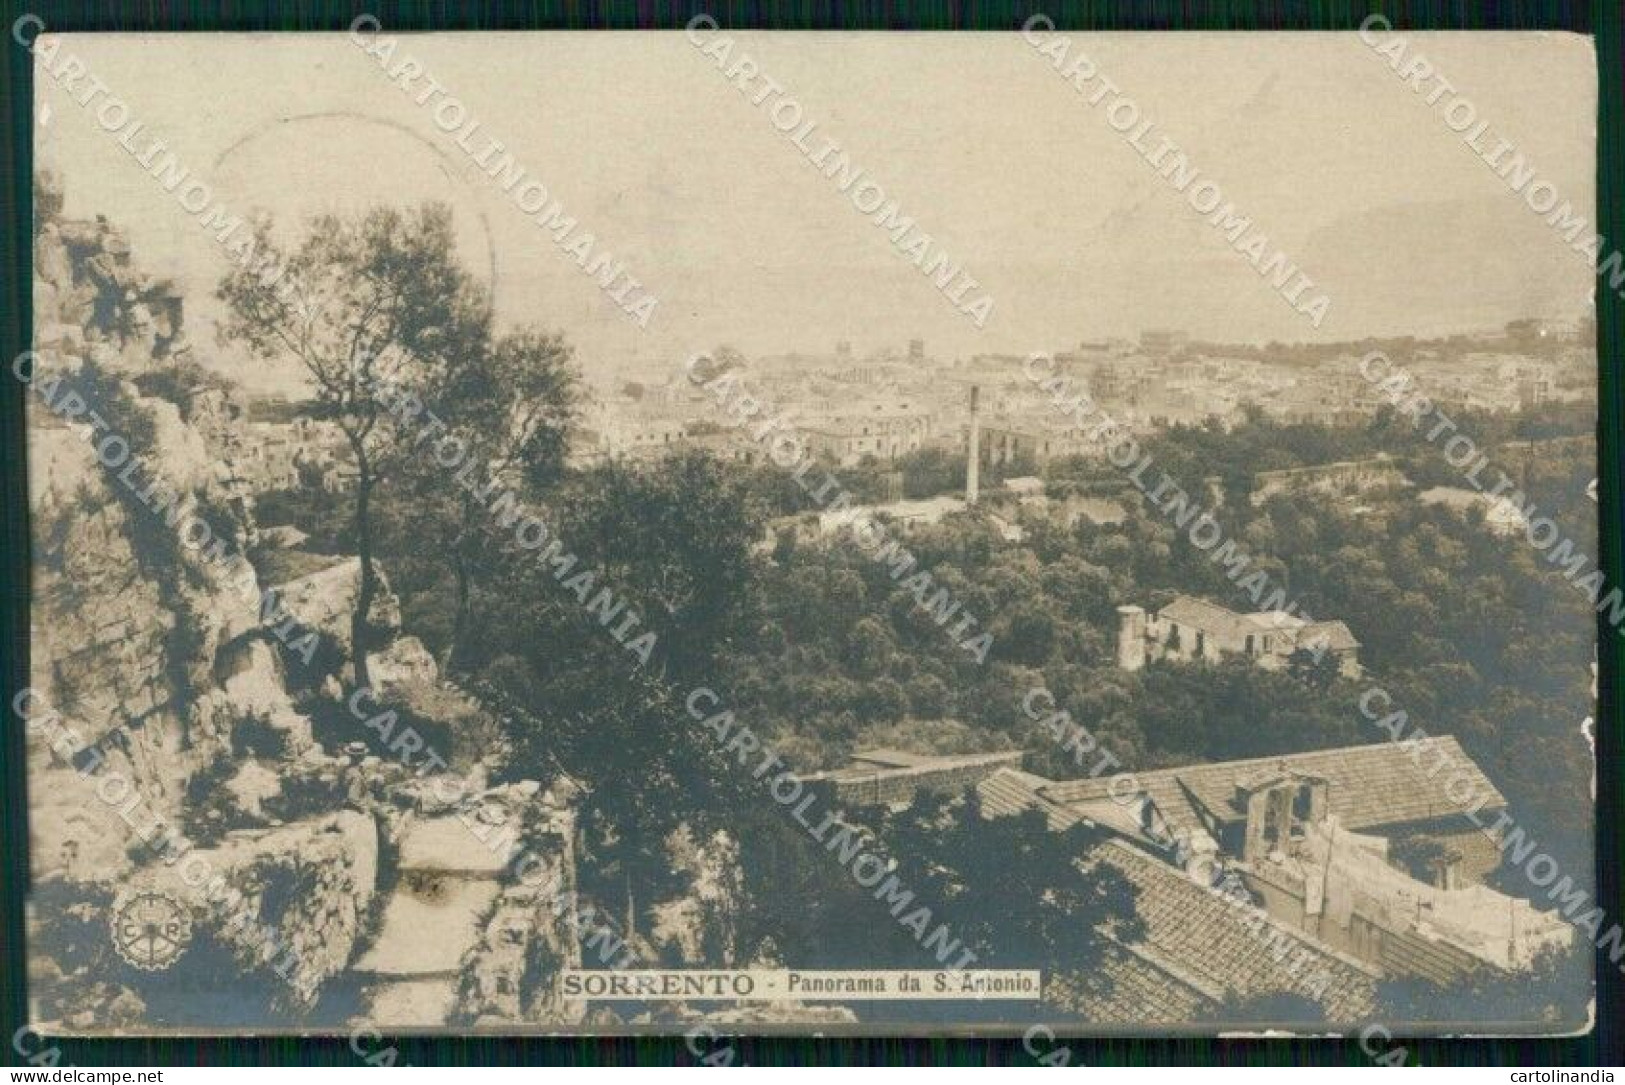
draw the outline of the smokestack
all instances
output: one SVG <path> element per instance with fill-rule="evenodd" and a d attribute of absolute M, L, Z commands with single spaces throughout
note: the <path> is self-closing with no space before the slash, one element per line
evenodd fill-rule
<path fill-rule="evenodd" d="M 973 385 L 970 391 L 970 416 L 968 446 L 966 493 L 967 506 L 975 506 L 979 495 L 979 387 Z"/>

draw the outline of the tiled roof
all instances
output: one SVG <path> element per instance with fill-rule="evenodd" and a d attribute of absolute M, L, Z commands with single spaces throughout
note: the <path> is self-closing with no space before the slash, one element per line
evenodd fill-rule
<path fill-rule="evenodd" d="M 1278 609 L 1245 613 L 1237 615 L 1238 625 L 1263 633 L 1278 631 L 1290 632 L 1299 629 L 1305 624 L 1305 620 L 1287 611 Z"/>
<path fill-rule="evenodd" d="M 1049 820 L 1049 828 L 1053 831 L 1062 832 L 1084 820 L 1084 815 L 1066 806 L 1045 801 L 1039 792 L 1050 782 L 1045 779 L 1016 769 L 1007 768 L 999 770 L 977 784 L 976 791 L 983 815 L 989 817 L 1003 817 L 1016 815 L 1031 809 L 1043 809 Z"/>
<path fill-rule="evenodd" d="M 1209 1017 L 1218 1003 L 1203 994 L 1199 987 L 1182 981 L 1174 973 L 1159 967 L 1153 958 L 1115 943 L 1105 946 L 1098 969 L 1088 972 L 1058 972 L 1044 977 L 1044 1000 L 1077 1015 L 1091 1024 L 1130 1027 L 1192 1023 Z"/>
<path fill-rule="evenodd" d="M 852 756 L 853 761 L 889 767 L 904 767 L 917 765 L 932 759 L 927 755 L 921 755 L 891 748 L 874 748 L 855 752 Z"/>
<path fill-rule="evenodd" d="M 1180 783 L 1177 777 L 1170 775 L 1146 774 L 1140 777 L 1140 782 L 1171 833 L 1177 838 L 1186 837 L 1197 831 L 1207 832 L 1205 826 L 1189 794 Z"/>
<path fill-rule="evenodd" d="M 1305 646 L 1312 645 L 1323 639 L 1328 650 L 1337 651 L 1356 649 L 1361 645 L 1346 624 L 1338 620 L 1311 622 L 1299 632 L 1298 643 Z"/>
<path fill-rule="evenodd" d="M 1161 770 L 1135 774 L 1134 778 L 1143 793 L 1148 796 L 1174 836 L 1179 837 L 1204 826 L 1189 795 L 1179 783 L 1178 774 L 1181 770 Z M 1040 780 L 1033 790 L 1040 801 L 1078 812 L 1093 808 L 1100 803 L 1113 801 L 1110 793 L 1111 777 L 1097 777 L 1062 781 Z"/>
<path fill-rule="evenodd" d="M 1144 926 L 1144 936 L 1133 943 L 1107 947 L 1100 971 L 1089 974 L 1058 974 L 1046 979 L 1046 999 L 1096 1024 L 1192 1024 L 1212 1017 L 1227 997 L 1247 998 L 1295 991 L 1323 1004 L 1329 1021 L 1341 1024 L 1358 1020 L 1371 1011 L 1375 972 L 1310 937 L 1273 920 L 1259 908 L 1238 903 L 1189 879 L 1182 871 L 1123 841 L 1114 840 L 1095 846 L 1084 861 L 1105 864 L 1119 871 L 1136 890 L 1136 911 Z M 1044 779 L 1014 770 L 1002 770 L 977 786 L 984 815 L 998 817 L 1038 808 L 1047 814 L 1052 829 L 1065 829 L 1087 817 L 1080 803 L 1060 805 L 1043 798 Z"/>
<path fill-rule="evenodd" d="M 1493 810 L 1506 807 L 1505 799 L 1452 736 L 1434 736 L 1411 743 L 1385 743 L 1183 767 L 1136 774 L 1140 783 L 1176 831 L 1191 824 L 1194 802 L 1223 821 L 1242 816 L 1234 801 L 1238 784 L 1257 778 L 1261 772 L 1291 772 L 1326 779 L 1328 806 L 1344 827 L 1357 830 L 1462 814 L 1477 807 Z M 1069 805 L 1108 797 L 1109 779 L 1087 779 L 1054 783 L 1040 789 L 1045 799 Z M 1454 800 L 1450 794 L 1465 796 L 1465 803 Z"/>
<path fill-rule="evenodd" d="M 1017 815 L 1033 808 L 1045 812 L 1050 830 L 1060 832 L 1086 820 L 1132 837 L 1140 832 L 1133 807 L 1108 798 L 1083 803 L 1061 804 L 1045 799 L 1041 791 L 1052 784 L 1050 780 L 1013 768 L 1004 768 L 977 783 L 977 792 L 984 816 L 997 817 Z"/>
<path fill-rule="evenodd" d="M 1170 621 L 1215 633 L 1224 632 L 1232 636 L 1238 635 L 1243 616 L 1224 607 L 1192 596 L 1180 595 L 1158 611 L 1158 620 Z"/>
<path fill-rule="evenodd" d="M 806 782 L 832 781 L 836 782 L 930 774 L 1002 764 L 1019 765 L 1024 751 L 1015 750 L 981 754 L 949 755 L 912 755 L 890 750 L 872 750 L 854 755 L 853 763 L 800 777 Z"/>
<path fill-rule="evenodd" d="M 1359 643 L 1345 623 L 1336 620 L 1308 622 L 1302 617 L 1282 610 L 1246 613 L 1233 611 L 1218 604 L 1191 596 L 1180 595 L 1158 611 L 1158 619 L 1237 639 L 1249 633 L 1279 633 L 1299 644 L 1309 644 L 1319 637 L 1324 637 L 1330 650 L 1339 651 L 1359 648 Z"/>
<path fill-rule="evenodd" d="M 1136 890 L 1136 909 L 1145 934 L 1131 948 L 1136 954 L 1135 977 L 1125 992 L 1112 991 L 1111 999 L 1143 997 L 1136 993 L 1149 984 L 1145 966 L 1162 973 L 1157 986 L 1165 993 L 1143 1012 L 1164 1012 L 1182 1005 L 1167 994 L 1172 986 L 1182 987 L 1210 1003 L 1215 992 L 1242 999 L 1295 991 L 1323 1005 L 1329 1023 L 1346 1024 L 1363 1019 L 1372 1011 L 1376 971 L 1275 920 L 1259 909 L 1192 882 L 1184 873 L 1130 845 L 1114 840 L 1096 847 L 1088 859 L 1118 870 Z"/>

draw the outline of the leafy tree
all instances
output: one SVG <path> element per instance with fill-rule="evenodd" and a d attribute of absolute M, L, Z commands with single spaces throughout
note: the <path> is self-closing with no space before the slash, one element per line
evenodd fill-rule
<path fill-rule="evenodd" d="M 261 359 L 297 361 L 312 384 L 313 397 L 303 406 L 307 416 L 333 423 L 342 435 L 357 472 L 353 500 L 354 543 L 360 565 L 360 582 L 351 622 L 353 667 L 356 684 L 367 686 L 368 618 L 380 587 L 375 560 L 374 494 L 398 470 L 405 453 L 421 433 L 422 419 L 397 407 L 408 395 L 426 403 L 425 392 L 446 379 L 447 372 L 481 355 L 490 334 L 490 301 L 458 263 L 449 207 L 430 203 L 409 214 L 382 206 L 350 218 L 324 214 L 309 221 L 299 246 L 287 252 L 276 242 L 268 218 L 255 223 L 253 238 L 260 262 L 235 266 L 222 280 L 216 293 L 228 306 L 223 338 L 243 343 Z M 283 269 L 280 275 L 264 274 L 266 266 Z"/>
<path fill-rule="evenodd" d="M 1042 812 L 1034 810 L 1018 816 L 985 818 L 974 791 L 961 796 L 920 796 L 908 810 L 885 819 L 878 831 L 888 851 L 900 858 L 899 875 L 975 955 L 977 968 L 1041 968 L 1047 972 L 1093 978 L 1096 990 L 1104 995 L 1103 954 L 1111 943 L 1133 943 L 1145 933 L 1136 910 L 1137 891 L 1111 866 L 1091 861 L 1091 852 L 1107 838 L 1102 832 L 1079 825 L 1062 832 L 1051 831 Z M 999 1017 L 1010 1010 L 986 1003 L 956 1010 Z"/>
<path fill-rule="evenodd" d="M 897 466 L 902 472 L 903 497 L 911 499 L 927 498 L 942 493 L 962 491 L 965 485 L 966 468 L 964 458 L 956 452 L 944 449 L 930 448 L 907 453 L 898 458 Z"/>
<path fill-rule="evenodd" d="M 475 686 L 517 707 L 513 737 L 519 764 L 553 759 L 588 787 L 581 814 L 590 835 L 583 880 L 619 900 L 631 891 L 639 908 L 673 891 L 664 841 L 685 822 L 697 836 L 737 827 L 741 811 L 768 801 L 761 782 L 719 749 L 717 737 L 690 714 L 690 693 L 704 685 L 732 703 L 717 659 L 748 627 L 754 580 L 750 546 L 761 526 L 736 475 L 704 453 L 688 453 L 653 463 L 609 463 L 575 475 L 558 491 L 548 521 L 574 561 L 571 576 L 590 576 L 590 594 L 617 616 L 606 623 L 598 607 L 587 607 L 536 552 L 506 552 L 463 656 Z M 655 634 L 646 661 L 627 649 L 632 635 Z M 619 640 L 612 631 L 635 613 L 637 632 Z"/>
<path fill-rule="evenodd" d="M 476 486 L 457 484 L 435 457 L 421 454 L 408 460 L 402 472 L 402 526 L 414 542 L 428 550 L 451 575 L 451 621 L 442 656 L 443 669 L 452 674 L 462 670 L 461 652 L 474 619 L 473 602 L 476 581 L 486 581 L 503 545 L 499 523 L 478 493 L 494 487 L 513 490 L 532 499 L 546 492 L 563 477 L 569 429 L 577 398 L 571 350 L 560 336 L 525 328 L 495 338 L 455 368 L 444 371 L 429 389 L 434 412 L 447 425 L 446 437 L 460 442 L 470 462 L 478 465 Z"/>
<path fill-rule="evenodd" d="M 755 603 L 752 543 L 762 535 L 762 516 L 737 474 L 706 453 L 686 452 L 649 464 L 611 462 L 584 473 L 566 493 L 570 506 L 565 524 L 575 551 L 602 571 L 602 583 L 614 585 L 642 609 L 645 623 L 660 633 L 659 655 L 663 669 L 675 682 L 712 680 L 714 659 L 738 637 Z"/>
<path fill-rule="evenodd" d="M 1338 659 L 1329 652 L 1325 652 L 1317 659 L 1314 653 L 1306 648 L 1297 648 L 1288 658 L 1288 671 L 1294 678 L 1318 690 L 1328 690 L 1337 680 L 1340 673 L 1340 665 Z"/>

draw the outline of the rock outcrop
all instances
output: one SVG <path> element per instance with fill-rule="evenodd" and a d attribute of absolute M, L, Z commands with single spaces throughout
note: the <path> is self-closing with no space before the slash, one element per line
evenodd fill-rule
<path fill-rule="evenodd" d="M 217 379 L 195 384 L 198 368 L 181 328 L 181 306 L 172 289 L 135 269 L 123 235 L 108 222 L 43 221 L 36 240 L 36 357 L 28 406 L 31 505 L 35 546 L 29 758 L 31 857 L 35 884 L 93 887 L 153 886 L 190 906 L 193 924 L 250 956 L 265 934 L 301 961 L 295 1001 L 308 1001 L 323 981 L 347 966 L 377 879 L 377 831 L 371 815 L 318 803 L 284 826 L 266 812 L 280 781 L 343 766 L 313 743 L 310 724 L 291 698 L 272 633 L 263 619 L 261 586 L 243 554 L 256 532 L 251 495 L 236 470 L 240 410 Z M 198 847 L 186 837 L 188 793 L 207 778 L 220 799 L 260 826 Z M 245 735 L 276 735 L 272 761 L 243 776 Z M 54 945 L 35 940 L 35 972 L 51 972 Z M 182 872 L 206 870 L 212 875 L 198 886 L 182 884 Z"/>
<path fill-rule="evenodd" d="M 431 656 L 415 638 L 399 636 L 399 606 L 385 587 L 374 610 L 377 719 L 362 719 L 328 663 L 347 653 L 359 564 L 343 557 L 269 590 L 245 556 L 258 539 L 243 409 L 225 383 L 196 361 L 173 289 L 136 268 L 124 237 L 111 223 L 62 220 L 48 190 L 36 243 L 36 359 L 28 404 L 30 488 L 35 553 L 28 776 L 35 915 L 30 942 L 31 989 L 39 1022 L 90 1030 L 125 1021 L 224 1024 L 217 1006 L 263 1004 L 245 1024 L 342 1024 L 353 1004 L 324 1019 L 323 994 L 352 981 L 378 1021 L 435 1027 L 453 1020 L 567 1021 L 576 1007 L 557 1003 L 553 972 L 579 959 L 570 910 L 556 910 L 556 887 L 574 884 L 571 793 L 562 782 L 490 785 L 508 755 L 484 706 L 441 678 Z M 165 896 L 182 909 L 198 947 L 161 974 L 136 974 L 119 963 L 109 936 L 109 912 L 130 892 Z M 428 768 L 401 751 L 422 751 L 425 742 L 367 746 L 361 736 L 395 730 L 397 712 L 417 723 L 443 728 L 476 750 Z M 289 634 L 327 641 L 322 665 L 304 672 Z M 503 818 L 502 845 L 486 845 L 480 825 Z"/>
<path fill-rule="evenodd" d="M 274 721 L 293 735 L 292 753 L 309 749 L 308 731 L 288 696 L 261 620 L 259 586 L 242 553 L 255 532 L 251 500 L 232 469 L 234 443 L 229 396 L 218 387 L 174 396 L 179 402 L 141 393 L 142 378 L 191 364 L 174 293 L 131 265 L 128 243 L 110 223 L 46 221 L 36 238 L 36 322 L 41 327 L 29 410 L 30 485 L 36 545 L 31 686 L 65 716 L 90 755 L 35 744 L 31 781 L 35 801 L 78 808 L 84 818 L 60 818 L 36 810 L 34 852 L 37 874 L 89 878 L 119 877 L 123 866 L 109 854 L 134 844 L 132 828 L 93 795 L 98 782 L 120 774 L 158 817 L 178 822 L 186 782 L 200 767 L 230 755 L 233 729 L 246 720 Z M 97 840 L 60 828 L 87 820 L 96 824 Z M 88 756 L 98 760 L 95 773 L 80 772 Z"/>

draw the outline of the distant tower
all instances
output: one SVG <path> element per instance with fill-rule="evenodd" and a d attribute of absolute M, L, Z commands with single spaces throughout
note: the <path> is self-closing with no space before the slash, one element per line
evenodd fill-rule
<path fill-rule="evenodd" d="M 841 340 L 836 343 L 835 351 L 837 359 L 843 362 L 850 361 L 852 356 L 852 350 L 850 341 L 846 340 Z"/>
<path fill-rule="evenodd" d="M 979 490 L 979 387 L 972 385 L 970 392 L 970 414 L 967 460 L 966 501 L 968 506 L 974 506 L 978 500 Z"/>
<path fill-rule="evenodd" d="M 908 348 L 908 357 L 910 362 L 919 363 L 924 361 L 924 348 L 923 339 L 915 338 L 909 341 Z"/>
<path fill-rule="evenodd" d="M 1118 607 L 1119 621 L 1117 655 L 1119 668 L 1128 671 L 1137 671 L 1144 666 L 1146 659 L 1146 615 L 1144 609 L 1137 606 L 1125 605 Z"/>

